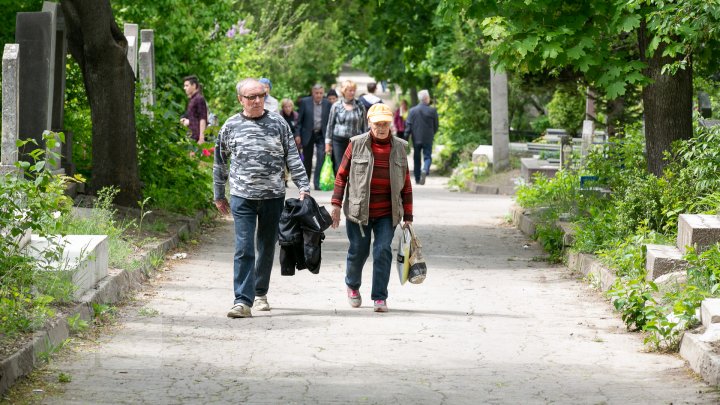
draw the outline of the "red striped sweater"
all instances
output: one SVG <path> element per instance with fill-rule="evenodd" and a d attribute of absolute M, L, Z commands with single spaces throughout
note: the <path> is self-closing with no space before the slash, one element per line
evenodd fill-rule
<path fill-rule="evenodd" d="M 391 149 L 390 137 L 380 140 L 371 135 L 371 144 L 374 160 L 371 182 L 369 209 L 369 218 L 373 219 L 391 215 L 391 194 L 389 172 L 389 161 Z M 349 144 L 345 152 L 337 173 L 331 204 L 341 207 L 350 170 L 352 158 L 352 144 Z M 406 168 L 404 185 L 401 191 L 401 198 L 404 212 L 403 221 L 413 221 L 412 204 L 412 189 L 409 172 Z"/>

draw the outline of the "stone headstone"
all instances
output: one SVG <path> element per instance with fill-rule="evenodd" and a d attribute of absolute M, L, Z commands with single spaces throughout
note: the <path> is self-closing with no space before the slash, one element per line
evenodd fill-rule
<path fill-rule="evenodd" d="M 155 62 L 154 31 L 151 29 L 144 29 L 140 31 L 140 42 L 146 42 L 150 44 L 150 52 L 152 64 L 151 74 L 153 86 L 153 90 L 156 82 L 155 77 Z"/>
<path fill-rule="evenodd" d="M 702 117 L 706 119 L 712 117 L 712 106 L 711 101 L 709 96 L 706 92 L 698 92 L 698 108 Z"/>
<path fill-rule="evenodd" d="M 138 53 L 139 31 L 139 27 L 137 24 L 125 23 L 124 26 L 124 34 L 126 37 L 128 43 L 128 47 L 127 58 L 130 65 L 136 78 L 137 78 L 138 74 Z"/>
<path fill-rule="evenodd" d="M 587 120 L 587 119 L 583 121 L 582 134 L 582 140 L 581 153 L 583 157 L 587 155 L 593 142 L 595 134 L 595 124 L 593 120 Z"/>
<path fill-rule="evenodd" d="M 2 139 L 0 151 L 0 175 L 10 172 L 16 172 L 15 162 L 18 160 L 18 150 L 16 143 L 18 139 L 19 81 L 19 44 L 5 44 L 2 60 Z"/>
<path fill-rule="evenodd" d="M 573 143 L 572 138 L 568 135 L 564 135 L 560 137 L 560 167 L 563 169 L 568 169 L 572 166 Z"/>
<path fill-rule="evenodd" d="M 142 94 L 141 98 L 143 106 L 150 105 L 155 105 L 154 88 L 155 90 L 155 69 L 154 46 L 154 34 L 153 30 L 144 29 L 140 31 L 140 41 L 138 75 L 139 79 L 142 84 Z M 147 112 L 145 109 L 143 112 Z"/>
<path fill-rule="evenodd" d="M 52 13 L 55 21 L 55 34 L 52 40 L 54 44 L 54 60 L 52 70 L 53 74 L 51 114 L 51 124 L 50 128 L 54 131 L 62 131 L 64 127 L 64 104 L 66 69 L 67 43 L 67 36 L 64 16 L 59 3 L 44 1 L 42 11 Z"/>
<path fill-rule="evenodd" d="M 55 31 L 51 41 L 54 45 L 54 57 L 52 61 L 52 65 L 51 73 L 53 77 L 50 96 L 51 100 L 50 109 L 50 125 L 49 129 L 56 132 L 64 132 L 64 103 L 65 99 L 67 40 L 65 21 L 63 13 L 59 3 L 44 1 L 42 12 L 50 12 L 53 16 Z M 53 152 L 62 156 L 60 160 L 56 162 L 54 167 L 55 171 L 59 173 L 63 172 L 65 167 L 71 166 L 72 155 L 67 155 L 63 153 L 62 144 L 58 143 Z M 68 142 L 66 137 L 65 144 Z"/>
<path fill-rule="evenodd" d="M 39 145 L 22 149 L 24 154 L 38 147 L 44 148 L 45 144 L 42 137 L 44 131 L 52 129 L 52 112 L 54 81 L 55 42 L 56 22 L 54 14 L 50 12 L 19 12 L 16 19 L 16 41 L 19 45 L 19 59 L 23 68 L 19 71 L 19 134 L 22 139 L 34 139 Z"/>
<path fill-rule="evenodd" d="M 509 159 L 509 135 L 508 102 L 508 91 L 507 76 L 505 72 L 497 72 L 491 68 L 491 122 L 493 154 L 492 153 L 493 170 L 496 172 L 502 171 L 508 168 L 510 164 Z"/>

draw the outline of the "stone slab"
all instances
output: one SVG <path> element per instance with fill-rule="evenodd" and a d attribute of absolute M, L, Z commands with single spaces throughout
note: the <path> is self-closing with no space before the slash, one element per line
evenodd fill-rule
<path fill-rule="evenodd" d="M 720 385 L 720 356 L 713 349 L 713 344 L 717 345 L 720 341 L 720 324 L 713 324 L 700 334 L 686 332 L 683 336 L 680 347 L 680 356 L 687 360 L 689 366 L 707 382 L 712 385 Z"/>
<path fill-rule="evenodd" d="M 704 326 L 708 327 L 712 324 L 720 324 L 720 298 L 707 298 L 702 301 L 701 306 L 701 320 Z"/>
<path fill-rule="evenodd" d="M 481 163 L 483 162 L 488 163 L 493 161 L 493 145 L 479 145 L 473 153 L 472 156 L 472 163 Z"/>
<path fill-rule="evenodd" d="M 685 270 L 688 264 L 687 261 L 683 260 L 683 255 L 677 247 L 668 245 L 646 244 L 646 268 L 647 272 L 646 277 L 647 280 L 654 280 L 663 275 L 679 271 Z"/>
<path fill-rule="evenodd" d="M 692 214 L 680 214 L 678 220 L 678 228 L 677 245 L 681 252 L 685 255 L 688 246 L 695 246 L 698 253 L 703 252 L 716 243 L 720 242 L 720 217 L 716 215 Z"/>
<path fill-rule="evenodd" d="M 54 86 L 54 58 L 55 45 L 54 38 L 56 33 L 55 20 L 52 12 L 17 12 L 15 40 L 19 45 L 20 63 L 22 67 L 19 71 L 19 134 L 22 139 L 34 139 L 37 143 L 38 147 L 43 148 L 45 143 L 42 137 L 44 130 L 51 130 L 52 116 L 52 97 Z M 22 151 L 27 154 L 32 149 Z"/>
<path fill-rule="evenodd" d="M 72 282 L 77 288 L 74 294 L 74 299 L 78 300 L 100 280 L 107 275 L 108 261 L 109 257 L 107 235 L 68 235 L 58 239 L 58 243 L 64 243 L 62 262 L 54 264 L 55 269 Z M 52 243 L 46 238 L 33 234 L 27 248 L 28 254 L 38 257 Z"/>
<path fill-rule="evenodd" d="M 19 138 L 18 118 L 19 110 L 19 44 L 5 44 L 2 59 L 2 140 L 0 146 L 0 164 L 12 167 L 17 160 L 18 156 L 18 149 L 16 143 Z"/>
<path fill-rule="evenodd" d="M 522 177 L 527 183 L 531 183 L 535 173 L 540 173 L 549 178 L 553 178 L 559 170 L 560 168 L 559 164 L 552 164 L 546 160 L 544 160 L 533 158 L 521 158 L 521 173 Z"/>

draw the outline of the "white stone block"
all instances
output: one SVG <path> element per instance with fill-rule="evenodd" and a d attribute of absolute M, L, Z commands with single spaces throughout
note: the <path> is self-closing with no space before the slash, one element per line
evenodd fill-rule
<path fill-rule="evenodd" d="M 472 156 L 472 161 L 475 163 L 483 162 L 488 163 L 493 161 L 493 145 L 479 145 L 473 153 Z"/>
<path fill-rule="evenodd" d="M 66 279 L 71 280 L 77 288 L 74 294 L 74 299 L 78 300 L 101 279 L 107 276 L 108 261 L 109 257 L 107 235 L 68 235 L 62 238 L 58 237 L 57 242 L 64 245 L 62 260 L 51 264 L 57 272 L 61 272 Z M 37 258 L 53 243 L 46 238 L 37 235 L 33 235 L 27 247 L 27 253 Z"/>
<path fill-rule="evenodd" d="M 720 298 L 708 298 L 703 300 L 701 304 L 701 319 L 704 326 L 708 327 L 712 324 L 716 324 L 720 323 Z"/>

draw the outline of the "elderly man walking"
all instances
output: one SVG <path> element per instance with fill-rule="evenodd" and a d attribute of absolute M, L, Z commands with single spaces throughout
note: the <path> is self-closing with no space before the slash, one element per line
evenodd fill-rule
<path fill-rule="evenodd" d="M 282 116 L 264 109 L 266 90 L 262 83 L 254 79 L 246 79 L 237 84 L 237 97 L 243 107 L 243 111 L 230 117 L 222 127 L 217 137 L 213 168 L 215 205 L 222 214 L 232 213 L 235 227 L 234 282 L 234 304 L 227 316 L 233 318 L 250 317 L 253 305 L 257 310 L 270 310 L 266 295 L 269 288 L 270 275 L 273 263 L 275 246 L 278 240 L 278 227 L 285 200 L 285 168 L 288 168 L 294 182 L 300 190 L 300 199 L 310 192 L 308 179 L 289 126 Z M 230 183 L 230 202 L 225 198 L 225 188 L 228 178 Z"/>
<path fill-rule="evenodd" d="M 301 138 L 301 142 L 303 153 L 303 161 L 306 171 L 307 176 L 312 177 L 315 190 L 319 190 L 320 167 L 321 167 L 325 158 L 325 133 L 329 117 L 331 104 L 324 96 L 324 87 L 320 83 L 313 86 L 311 96 L 302 98 L 300 102 L 298 123 L 296 131 Z M 316 164 L 314 176 L 312 175 L 313 159 L 314 154 L 316 157 Z"/>
<path fill-rule="evenodd" d="M 428 90 L 422 90 L 417 93 L 420 102 L 409 111 L 405 129 L 405 136 L 412 136 L 412 140 L 414 149 L 414 175 L 416 184 L 423 185 L 426 177 L 429 173 L 432 159 L 432 148 L 435 134 L 438 130 L 439 124 L 438 114 L 436 109 L 430 106 L 430 96 Z"/>

